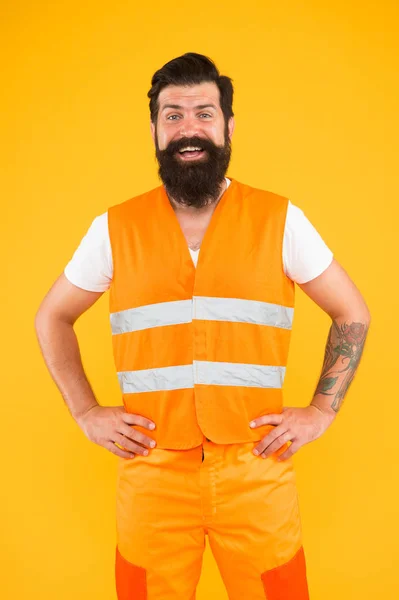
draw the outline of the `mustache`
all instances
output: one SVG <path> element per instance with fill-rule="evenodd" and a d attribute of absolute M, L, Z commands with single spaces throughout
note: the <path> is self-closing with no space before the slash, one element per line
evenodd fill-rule
<path fill-rule="evenodd" d="M 165 149 L 161 151 L 165 155 L 173 156 L 177 152 L 188 146 L 192 146 L 201 148 L 205 151 L 212 155 L 219 152 L 223 150 L 224 146 L 220 147 L 215 144 L 207 139 L 196 136 L 189 138 L 182 138 L 179 140 L 171 141 Z"/>

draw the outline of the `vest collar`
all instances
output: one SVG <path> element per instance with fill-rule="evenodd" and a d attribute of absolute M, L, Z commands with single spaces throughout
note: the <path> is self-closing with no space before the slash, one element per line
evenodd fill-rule
<path fill-rule="evenodd" d="M 231 183 L 222 195 L 212 215 L 201 244 L 197 266 L 196 268 L 194 264 L 189 250 L 188 245 L 178 219 L 171 204 L 164 185 L 160 186 L 161 200 L 161 205 L 165 206 L 165 211 L 169 214 L 168 218 L 169 222 L 168 226 L 173 227 L 183 256 L 185 256 L 185 262 L 188 262 L 194 272 L 198 272 L 198 267 L 200 266 L 201 256 L 206 250 L 208 240 L 213 234 L 221 214 L 235 192 L 238 184 L 234 177 L 228 176 Z"/>

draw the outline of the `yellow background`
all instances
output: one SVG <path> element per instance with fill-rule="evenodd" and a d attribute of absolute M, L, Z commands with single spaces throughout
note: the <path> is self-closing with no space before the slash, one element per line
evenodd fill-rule
<path fill-rule="evenodd" d="M 34 316 L 44 294 L 65 266 L 94 217 L 113 205 L 158 185 L 155 158 L 149 128 L 148 91 L 152 74 L 167 61 L 188 51 L 208 54 L 234 82 L 236 126 L 230 175 L 243 182 L 287 196 L 306 213 L 363 294 L 374 317 L 363 360 L 337 420 L 322 438 L 302 448 L 295 457 L 311 596 L 312 600 L 398 599 L 398 396 L 394 375 L 397 369 L 398 310 L 397 289 L 398 150 L 398 6 L 395 0 L 381 2 L 288 0 L 233 3 L 205 2 L 77 2 L 59 3 L 10 1 L 0 6 L 3 65 L 1 111 L 2 208 L 1 212 L 2 326 L 1 460 L 2 464 L 0 586 L 2 599 L 114 600 L 113 566 L 115 537 L 114 514 L 116 456 L 89 442 L 70 416 L 44 365 L 34 333 Z M 285 405 L 308 405 L 319 376 L 330 319 L 297 287 L 297 306 L 285 390 Z M 76 323 L 85 368 L 101 405 L 120 405 L 119 391 L 113 365 L 106 295 Z M 198 590 L 198 600 L 228 598 L 208 547 Z"/>

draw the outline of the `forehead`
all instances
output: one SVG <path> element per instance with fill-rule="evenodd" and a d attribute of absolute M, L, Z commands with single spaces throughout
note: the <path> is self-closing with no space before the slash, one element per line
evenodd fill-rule
<path fill-rule="evenodd" d="M 202 82 L 204 83 L 187 86 L 181 86 L 171 85 L 162 89 L 158 97 L 159 109 L 161 111 L 165 105 L 170 103 L 177 104 L 187 108 L 190 108 L 198 104 L 204 104 L 208 103 L 216 105 L 216 107 L 220 108 L 219 96 L 220 97 L 218 86 L 213 82 Z"/>

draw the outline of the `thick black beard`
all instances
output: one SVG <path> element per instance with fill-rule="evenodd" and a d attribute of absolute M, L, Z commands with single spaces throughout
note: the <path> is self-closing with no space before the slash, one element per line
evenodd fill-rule
<path fill-rule="evenodd" d="M 165 150 L 160 150 L 156 136 L 156 155 L 159 165 L 158 174 L 164 185 L 169 196 L 178 203 L 185 206 L 193 206 L 197 208 L 201 208 L 215 202 L 220 195 L 225 177 L 231 159 L 231 142 L 226 132 L 225 134 L 225 145 L 221 147 L 216 145 L 208 139 L 201 138 L 197 136 L 178 140 L 170 143 Z M 187 146 L 200 146 L 206 153 L 201 159 L 191 162 L 183 162 L 176 154 L 179 150 Z"/>

